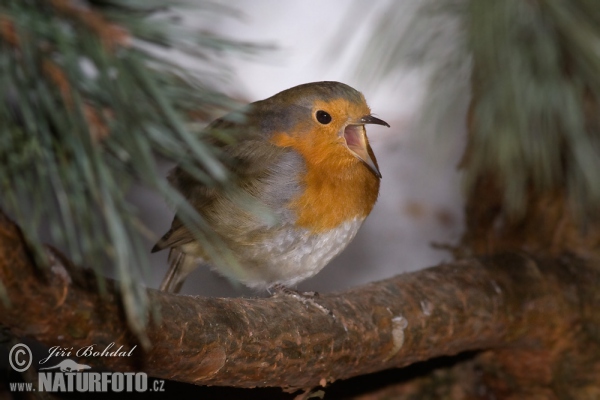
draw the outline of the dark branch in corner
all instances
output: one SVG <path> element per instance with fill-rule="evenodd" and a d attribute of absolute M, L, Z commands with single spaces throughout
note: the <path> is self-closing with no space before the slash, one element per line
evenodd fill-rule
<path fill-rule="evenodd" d="M 123 371 L 145 371 L 151 376 L 198 384 L 245 387 L 278 386 L 289 389 L 314 387 L 341 379 L 471 350 L 534 346 L 549 347 L 583 317 L 579 297 L 587 279 L 599 279 L 593 269 L 577 265 L 577 274 L 568 263 L 538 261 L 525 255 L 514 254 L 457 262 L 399 276 L 339 293 L 323 295 L 316 300 L 334 313 L 334 319 L 315 307 L 287 297 L 256 299 L 203 298 L 168 294 L 147 289 L 153 304 L 160 309 L 161 320 L 151 322 L 146 331 L 153 345 L 147 352 L 138 345 L 131 357 L 87 358 L 85 363 Z M 54 252 L 48 269 L 37 268 L 32 262 L 18 228 L 0 213 L 0 276 L 11 306 L 0 305 L 0 322 L 16 335 L 30 337 L 50 346 L 81 347 L 95 344 L 101 349 L 112 341 L 131 347 L 136 343 L 125 322 L 114 282 L 108 282 L 108 295 L 99 296 L 92 275 L 72 266 Z"/>

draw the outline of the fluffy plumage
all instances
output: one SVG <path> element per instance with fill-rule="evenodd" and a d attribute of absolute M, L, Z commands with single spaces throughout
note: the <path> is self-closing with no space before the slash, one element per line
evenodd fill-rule
<path fill-rule="evenodd" d="M 200 264 L 207 263 L 215 270 L 252 288 L 265 289 L 275 285 L 291 286 L 318 273 L 331 259 L 345 248 L 371 210 L 378 196 L 380 176 L 375 157 L 368 143 L 364 125 L 371 123 L 389 126 L 383 121 L 371 116 L 370 111 L 362 94 L 347 85 L 336 82 L 317 82 L 298 86 L 279 93 L 267 99 L 250 104 L 245 112 L 246 117 L 243 123 L 230 122 L 227 118 L 216 120 L 207 129 L 220 129 L 233 133 L 235 142 L 220 146 L 234 161 L 231 171 L 236 175 L 238 189 L 224 191 L 203 186 L 181 168 L 175 168 L 168 179 L 200 213 L 235 256 L 241 267 L 214 264 L 194 237 L 176 216 L 171 228 L 156 245 L 152 252 L 171 247 L 170 269 L 161 286 L 161 290 L 178 291 L 187 275 Z M 264 209 L 264 213 L 253 213 L 241 203 L 250 200 L 255 208 Z"/>

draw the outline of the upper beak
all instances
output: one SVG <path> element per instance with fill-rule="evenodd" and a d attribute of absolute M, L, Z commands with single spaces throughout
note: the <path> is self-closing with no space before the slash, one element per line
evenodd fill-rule
<path fill-rule="evenodd" d="M 351 152 L 368 166 L 377 177 L 382 178 L 381 174 L 379 170 L 375 156 L 368 142 L 364 125 L 367 124 L 377 124 L 389 127 L 389 124 L 382 120 L 370 115 L 368 115 L 361 118 L 353 124 L 347 125 L 344 131 L 344 136 L 347 146 Z"/>
<path fill-rule="evenodd" d="M 366 115 L 360 119 L 360 122 L 364 124 L 376 124 L 385 126 L 390 127 L 390 125 L 386 122 L 382 120 L 371 115 Z"/>

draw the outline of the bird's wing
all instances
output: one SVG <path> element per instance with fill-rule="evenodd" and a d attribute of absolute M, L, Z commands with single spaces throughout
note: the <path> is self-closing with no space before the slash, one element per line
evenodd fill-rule
<path fill-rule="evenodd" d="M 302 157 L 294 151 L 276 146 L 268 141 L 258 128 L 252 128 L 253 124 L 243 125 L 220 119 L 212 123 L 207 129 L 212 130 L 217 129 L 223 132 L 233 132 L 235 142 L 211 141 L 224 155 L 224 159 L 233 174 L 237 189 L 242 189 L 240 193 L 247 194 L 273 210 L 281 209 L 297 191 L 299 186 L 298 174 L 303 167 Z M 234 226 L 239 233 L 259 229 L 262 223 L 248 217 L 248 211 L 238 206 L 230 201 L 232 192 L 221 188 L 209 187 L 198 182 L 192 175 L 181 168 L 177 166 L 169 175 L 169 180 L 212 226 L 218 232 Z M 176 215 L 169 231 L 159 240 L 152 250 L 154 252 L 167 248 L 177 247 L 194 241 L 195 237 Z"/>

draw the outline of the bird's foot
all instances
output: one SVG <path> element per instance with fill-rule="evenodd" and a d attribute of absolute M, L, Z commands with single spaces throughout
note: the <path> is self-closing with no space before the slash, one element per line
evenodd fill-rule
<path fill-rule="evenodd" d="M 332 311 L 317 302 L 315 299 L 319 298 L 319 293 L 314 291 L 308 292 L 301 292 L 290 288 L 280 284 L 275 284 L 268 289 L 268 292 L 274 296 L 286 296 L 291 297 L 298 300 L 304 304 L 308 304 L 313 306 L 317 308 L 321 311 L 335 318 L 335 317 Z"/>

